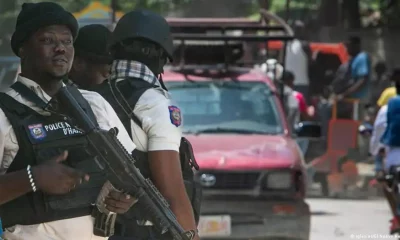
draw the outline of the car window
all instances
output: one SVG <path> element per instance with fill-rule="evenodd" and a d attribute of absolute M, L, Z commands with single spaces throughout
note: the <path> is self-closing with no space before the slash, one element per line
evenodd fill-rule
<path fill-rule="evenodd" d="M 215 81 L 205 82 L 174 82 L 168 81 L 166 84 L 174 100 L 182 110 L 184 125 L 184 131 L 189 132 L 201 131 L 205 129 L 211 129 L 222 130 L 228 133 L 230 128 L 234 132 L 241 131 L 251 133 L 258 133 L 275 134 L 282 133 L 283 129 L 274 98 L 267 85 L 262 82 L 219 82 Z"/>

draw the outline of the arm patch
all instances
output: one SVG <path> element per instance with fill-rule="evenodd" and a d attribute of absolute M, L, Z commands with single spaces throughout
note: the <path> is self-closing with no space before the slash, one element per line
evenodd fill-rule
<path fill-rule="evenodd" d="M 170 113 L 170 117 L 171 123 L 177 127 L 179 127 L 181 125 L 182 121 L 181 112 L 179 108 L 175 106 L 172 105 L 168 107 Z"/>

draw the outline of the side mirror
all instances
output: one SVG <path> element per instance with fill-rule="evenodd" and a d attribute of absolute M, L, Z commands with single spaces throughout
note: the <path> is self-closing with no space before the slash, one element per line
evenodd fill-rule
<path fill-rule="evenodd" d="M 319 138 L 322 136 L 322 132 L 320 124 L 316 122 L 310 122 L 306 121 L 308 122 L 302 122 L 298 123 L 295 127 L 295 132 L 297 136 L 297 137 L 314 138 Z"/>

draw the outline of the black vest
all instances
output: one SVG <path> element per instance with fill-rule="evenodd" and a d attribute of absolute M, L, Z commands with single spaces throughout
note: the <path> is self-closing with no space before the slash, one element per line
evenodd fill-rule
<path fill-rule="evenodd" d="M 127 80 L 118 82 L 118 89 L 114 88 L 110 89 L 109 81 L 104 81 L 102 84 L 92 88 L 90 90 L 98 92 L 101 95 L 108 101 L 115 111 L 125 128 L 132 140 L 131 121 L 132 120 L 141 127 L 141 123 L 139 119 L 131 112 L 126 112 L 121 104 L 124 104 L 124 100 L 119 97 L 121 93 L 131 108 L 133 109 L 139 99 L 144 92 L 150 88 L 155 86 L 140 79 L 135 79 L 134 78 Z M 137 160 L 135 164 L 140 170 L 142 174 L 145 178 L 150 178 L 150 171 L 149 166 L 147 160 L 147 152 L 143 152 L 135 149 L 132 154 Z"/>
<path fill-rule="evenodd" d="M 97 197 L 107 177 L 101 171 L 91 156 L 86 151 L 87 142 L 83 135 L 83 133 L 76 129 L 59 117 L 53 116 L 43 116 L 30 108 L 20 103 L 5 93 L 0 93 L 0 106 L 13 127 L 19 146 L 19 150 L 8 169 L 7 173 L 16 171 L 26 169 L 27 165 L 35 166 L 60 154 L 65 150 L 69 151 L 68 159 L 64 163 L 74 168 L 79 169 L 90 175 L 90 181 L 82 184 L 68 194 L 62 195 L 48 195 L 40 191 L 29 193 L 0 206 L 0 215 L 5 228 L 13 226 L 17 224 L 22 225 L 30 225 L 83 216 L 91 214 L 92 208 L 92 204 L 95 203 Z M 79 101 L 88 106 L 90 106 L 83 97 Z M 88 115 L 94 117 L 93 111 Z M 97 122 L 95 118 L 93 120 Z"/>
<path fill-rule="evenodd" d="M 90 90 L 98 92 L 101 95 L 108 101 L 115 111 L 129 134 L 132 139 L 131 126 L 131 120 L 133 120 L 138 126 L 143 127 L 140 121 L 131 110 L 135 108 L 137 102 L 144 92 L 156 86 L 152 84 L 137 78 L 129 78 L 117 83 L 117 87 L 115 86 L 115 82 L 109 83 L 109 81 L 105 81 L 100 85 L 94 87 Z M 199 220 L 202 193 L 200 185 L 194 181 L 193 167 L 199 169 L 195 160 L 190 142 L 186 139 L 182 137 L 179 154 L 180 152 L 181 167 L 187 193 L 192 204 L 196 222 Z M 135 164 L 140 170 L 142 174 L 145 178 L 150 178 L 150 171 L 147 152 L 142 152 L 136 149 L 135 149 L 132 154 L 137 160 Z M 137 228 L 133 229 L 127 229 L 126 234 L 120 234 L 127 236 L 136 236 Z M 142 213 L 138 213 L 139 216 Z"/>

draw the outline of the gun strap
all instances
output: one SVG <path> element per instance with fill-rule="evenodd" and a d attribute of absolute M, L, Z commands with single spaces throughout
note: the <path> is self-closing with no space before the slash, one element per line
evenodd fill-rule
<path fill-rule="evenodd" d="M 23 97 L 32 102 L 41 108 L 41 109 L 46 110 L 48 104 L 38 96 L 35 92 L 25 85 L 18 81 L 11 85 L 11 88 L 23 96 Z M 98 123 L 94 114 L 90 106 L 90 105 L 75 86 L 65 86 L 71 89 L 72 91 L 70 91 L 79 104 L 89 117 L 97 126 L 99 124 Z M 73 88 L 75 89 L 73 91 L 72 88 Z"/>
<path fill-rule="evenodd" d="M 11 85 L 11 87 L 12 89 L 19 93 L 25 98 L 30 101 L 34 103 L 38 106 L 43 109 L 45 109 L 47 105 L 47 103 L 42 100 L 35 92 L 25 85 L 18 81 Z"/>
<path fill-rule="evenodd" d="M 73 96 L 80 106 L 97 127 L 99 127 L 96 116 L 93 112 L 93 111 L 90 105 L 86 99 L 83 96 L 79 90 L 75 85 L 67 85 L 66 87 Z"/>
<path fill-rule="evenodd" d="M 142 129 L 142 123 L 134 113 L 134 109 L 138 101 L 143 94 L 149 89 L 158 87 L 156 85 L 149 83 L 140 79 L 138 79 L 131 77 L 129 77 L 124 80 L 124 83 L 128 83 L 129 88 L 125 89 L 118 88 L 118 83 L 121 83 L 114 80 L 109 80 L 109 86 L 115 100 L 123 110 L 127 116 L 137 124 Z M 132 134 L 128 131 L 130 136 Z"/>

